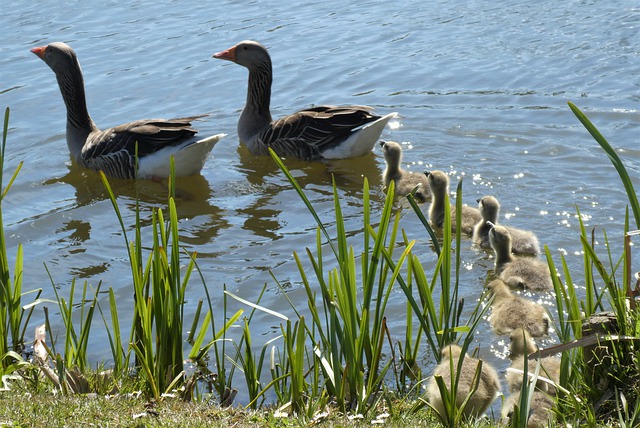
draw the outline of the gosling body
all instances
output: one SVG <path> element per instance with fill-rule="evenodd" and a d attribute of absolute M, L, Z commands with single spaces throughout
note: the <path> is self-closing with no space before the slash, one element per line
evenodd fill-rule
<path fill-rule="evenodd" d="M 489 223 L 498 224 L 500 205 L 497 199 L 492 196 L 485 196 L 478 200 L 479 208 L 482 218 L 474 227 L 473 234 L 473 242 L 482 248 L 491 248 L 488 235 L 491 228 Z M 509 232 L 512 240 L 512 253 L 518 255 L 530 255 L 535 256 L 540 253 L 540 246 L 536 235 L 532 232 L 508 226 L 505 226 Z"/>
<path fill-rule="evenodd" d="M 489 321 L 495 333 L 499 335 L 507 335 L 519 328 L 524 328 L 530 332 L 532 336 L 539 337 L 547 335 L 549 328 L 549 318 L 544 307 L 528 299 L 514 295 L 504 281 L 500 279 L 495 279 L 486 287 L 494 296 L 492 304 L 492 310 Z"/>
<path fill-rule="evenodd" d="M 516 257 L 511 254 L 511 237 L 509 232 L 505 227 L 498 225 L 492 225 L 489 234 L 490 243 L 495 253 L 495 268 L 496 272 L 503 281 L 512 288 L 526 289 L 536 291 L 549 291 L 553 289 L 553 284 L 550 271 L 547 264 L 538 259 L 529 257 Z"/>
<path fill-rule="evenodd" d="M 434 376 L 440 376 L 449 390 L 455 377 L 460 357 L 464 358 L 459 376 L 456 404 L 459 408 L 470 393 L 478 365 L 481 360 L 465 355 L 463 357 L 461 348 L 457 345 L 449 345 L 443 349 L 441 362 L 436 368 L 427 386 L 427 396 L 430 403 L 441 416 L 445 414 L 443 401 Z M 482 361 L 482 369 L 477 389 L 471 396 L 462 412 L 468 416 L 477 417 L 483 414 L 498 394 L 500 390 L 500 383 L 496 370 L 485 361 Z M 451 368 L 453 366 L 453 374 Z"/>
<path fill-rule="evenodd" d="M 551 422 L 555 420 L 555 413 L 552 411 L 555 406 L 555 401 L 553 397 L 541 391 L 534 391 L 530 404 L 526 428 L 545 428 L 550 426 Z M 504 402 L 501 414 L 506 425 L 510 419 L 512 419 L 515 406 L 519 402 L 520 396 L 520 391 L 509 396 Z"/>
<path fill-rule="evenodd" d="M 380 143 L 386 164 L 386 168 L 383 174 L 383 180 L 386 188 L 388 188 L 391 181 L 394 181 L 395 193 L 396 197 L 403 197 L 408 195 L 415 189 L 414 197 L 417 202 L 422 203 L 427 202 L 431 197 L 429 187 L 426 176 L 424 174 L 404 170 L 401 166 L 402 154 L 402 148 L 399 143 L 392 141 L 381 141 Z"/>
<path fill-rule="evenodd" d="M 523 372 L 526 363 L 529 376 L 534 372 L 537 364 L 537 360 L 529 360 L 528 357 L 531 353 L 536 352 L 538 348 L 530 333 L 525 329 L 521 328 L 513 331 L 510 336 L 510 358 L 512 362 L 510 368 L 513 370 L 507 370 L 506 379 L 510 392 L 514 393 L 520 390 L 522 386 Z M 538 373 L 538 380 L 536 384 L 536 389 L 554 395 L 556 391 L 554 384 L 559 384 L 561 362 L 560 358 L 550 356 L 540 359 L 540 369 Z"/>
<path fill-rule="evenodd" d="M 444 172 L 440 171 L 425 172 L 431 193 L 431 203 L 429 211 L 429 219 L 433 226 L 437 228 L 442 228 L 444 224 L 444 220 L 446 195 L 449 194 L 449 178 Z M 479 209 L 468 206 L 463 204 L 461 216 L 461 231 L 467 235 L 472 235 L 474 227 L 482 218 Z M 451 229 L 454 233 L 457 227 L 456 220 L 456 209 L 455 205 L 450 205 L 451 223 Z"/>

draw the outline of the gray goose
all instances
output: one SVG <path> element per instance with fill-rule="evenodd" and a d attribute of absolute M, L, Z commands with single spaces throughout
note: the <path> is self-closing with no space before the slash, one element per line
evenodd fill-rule
<path fill-rule="evenodd" d="M 401 164 L 402 154 L 402 148 L 399 143 L 392 141 L 381 141 L 380 143 L 386 164 L 386 168 L 383 174 L 383 180 L 386 187 L 388 187 L 391 181 L 394 181 L 395 193 L 396 196 L 405 196 L 412 192 L 415 187 L 418 186 L 414 195 L 416 201 L 420 203 L 427 202 L 430 198 L 430 193 L 427 180 L 425 174 L 402 170 Z"/>
<path fill-rule="evenodd" d="M 95 170 L 102 170 L 106 175 L 117 178 L 164 178 L 170 176 L 170 157 L 174 155 L 176 176 L 184 176 L 196 174 L 201 170 L 213 147 L 225 134 L 219 134 L 202 139 L 195 138 L 197 130 L 191 126 L 191 122 L 207 115 L 170 119 L 149 119 L 139 120 L 103 130 L 98 129 L 87 111 L 83 75 L 77 56 L 71 47 L 64 43 L 57 42 L 44 46 L 32 48 L 31 51 L 44 61 L 55 73 L 67 112 L 66 139 L 71 155 L 80 166 Z M 138 167 L 136 171 L 136 142 L 138 147 Z"/>
<path fill-rule="evenodd" d="M 497 199 L 492 196 L 485 196 L 478 200 L 479 208 L 482 218 L 474 227 L 473 236 L 473 242 L 482 248 L 491 248 L 490 245 L 488 235 L 491 227 L 487 222 L 498 224 L 498 220 L 500 205 Z M 519 255 L 530 255 L 534 256 L 539 254 L 540 248 L 538 240 L 533 232 L 523 230 L 515 228 L 509 226 L 505 226 L 511 235 L 512 243 L 512 253 Z"/>
<path fill-rule="evenodd" d="M 440 171 L 425 172 L 430 190 L 432 199 L 429 211 L 429 218 L 433 226 L 441 229 L 444 223 L 445 203 L 445 197 L 449 192 L 449 178 L 444 172 Z M 461 231 L 468 235 L 472 235 L 474 226 L 481 218 L 480 210 L 466 205 L 462 205 L 461 221 L 462 219 Z M 452 204 L 450 209 L 451 217 L 451 228 L 454 233 L 456 229 L 456 206 Z"/>
<path fill-rule="evenodd" d="M 268 148 L 273 149 L 279 156 L 300 158 L 306 160 L 349 158 L 363 155 L 371 151 L 386 125 L 398 113 L 392 113 L 382 116 L 374 114 L 372 107 L 362 106 L 339 106 L 321 105 L 305 109 L 273 121 L 270 111 L 270 103 L 272 80 L 272 62 L 267 49 L 256 41 L 244 41 L 226 50 L 215 54 L 214 58 L 231 61 L 249 69 L 247 100 L 238 122 L 238 136 L 241 144 L 245 145 L 253 155 L 268 155 Z"/>
<path fill-rule="evenodd" d="M 488 362 L 480 360 L 467 355 L 462 356 L 462 350 L 460 346 L 453 344 L 443 348 L 441 362 L 435 369 L 433 375 L 428 381 L 426 394 L 429 402 L 443 418 L 444 414 L 444 405 L 440 391 L 435 380 L 435 376 L 441 376 L 448 390 L 451 390 L 452 382 L 455 378 L 459 360 L 463 358 L 462 365 L 458 379 L 458 388 L 456 396 L 456 404 L 459 408 L 472 390 L 478 365 L 482 361 L 482 367 L 477 388 L 471 396 L 462 412 L 468 416 L 478 417 L 483 414 L 498 394 L 501 387 L 497 372 Z"/>
<path fill-rule="evenodd" d="M 489 240 L 495 254 L 495 269 L 500 278 L 508 285 L 513 288 L 526 289 L 536 291 L 548 291 L 553 290 L 553 284 L 550 271 L 547 264 L 538 259 L 530 257 L 516 257 L 512 254 L 511 239 L 509 232 L 505 227 L 498 225 L 494 225 L 489 222 L 491 226 L 489 233 Z"/>

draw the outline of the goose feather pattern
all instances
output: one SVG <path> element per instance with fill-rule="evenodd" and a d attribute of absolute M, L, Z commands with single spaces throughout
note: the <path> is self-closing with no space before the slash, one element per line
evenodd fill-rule
<path fill-rule="evenodd" d="M 87 111 L 83 75 L 77 56 L 71 47 L 63 43 L 57 42 L 44 46 L 34 48 L 30 51 L 41 58 L 55 73 L 63 99 L 67 109 L 67 122 L 66 137 L 68 146 L 72 156 L 79 165 L 94 170 L 102 170 L 106 175 L 117 178 L 162 178 L 170 176 L 170 157 L 174 156 L 176 177 L 196 174 L 201 170 L 213 147 L 226 134 L 219 134 L 203 139 L 196 139 L 197 130 L 190 123 L 207 115 L 201 115 L 171 119 L 147 119 L 134 121 L 104 130 L 98 129 Z M 136 170 L 136 150 L 138 158 Z"/>
<path fill-rule="evenodd" d="M 321 105 L 301 110 L 273 121 L 270 111 L 270 104 L 272 80 L 272 65 L 270 55 L 264 46 L 254 41 L 244 41 L 226 50 L 215 54 L 214 58 L 232 61 L 247 68 L 249 72 L 247 99 L 238 122 L 238 136 L 241 144 L 245 144 L 251 153 L 257 155 L 267 155 L 269 147 L 280 156 L 300 158 L 306 160 L 350 158 L 364 155 L 372 150 L 386 125 L 398 113 L 392 113 L 382 116 L 375 114 L 372 107 L 351 105 L 345 106 Z"/>

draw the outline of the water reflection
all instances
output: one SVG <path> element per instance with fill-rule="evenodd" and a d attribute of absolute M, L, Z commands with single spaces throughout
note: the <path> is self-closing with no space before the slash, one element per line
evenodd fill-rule
<path fill-rule="evenodd" d="M 212 202 L 213 196 L 211 187 L 206 178 L 199 174 L 187 177 L 177 177 L 175 185 L 175 202 L 181 229 L 185 229 L 186 241 L 196 245 L 201 245 L 212 241 L 221 229 L 229 227 L 229 223 L 225 220 L 221 209 Z M 134 222 L 135 217 L 129 215 L 135 212 L 138 201 L 141 214 L 140 222 L 143 227 L 152 225 L 150 213 L 153 209 L 162 209 L 168 217 L 167 209 L 169 190 L 169 180 L 154 181 L 150 180 L 132 180 L 108 178 L 109 185 L 117 199 L 123 218 L 131 217 Z M 93 206 L 109 199 L 109 194 L 97 172 L 87 170 L 73 164 L 68 166 L 68 173 L 62 177 L 46 180 L 44 186 L 61 183 L 69 184 L 75 191 L 75 209 Z M 80 242 L 88 240 L 91 228 L 87 222 L 87 227 L 81 232 L 77 231 L 74 240 Z M 114 215 L 114 223 L 111 229 L 116 230 L 116 220 Z M 133 223 L 127 228 L 134 228 Z"/>
<path fill-rule="evenodd" d="M 285 191 L 293 188 L 275 163 L 269 156 L 254 156 L 243 146 L 238 146 L 239 164 L 238 169 L 246 178 L 248 185 L 242 192 L 251 195 L 249 204 L 237 208 L 237 212 L 241 214 L 245 219 L 241 227 L 255 235 L 273 240 L 279 239 L 284 235 L 281 229 L 287 222 L 296 221 L 295 210 L 302 208 L 299 212 L 304 212 L 304 206 L 297 202 L 292 202 L 281 194 Z M 319 194 L 324 201 L 332 199 L 331 183 L 334 178 L 342 198 L 353 198 L 361 201 L 364 178 L 368 178 L 370 189 L 381 188 L 381 171 L 374 152 L 364 156 L 356 158 L 313 162 L 286 158 L 283 162 L 312 203 Z"/>

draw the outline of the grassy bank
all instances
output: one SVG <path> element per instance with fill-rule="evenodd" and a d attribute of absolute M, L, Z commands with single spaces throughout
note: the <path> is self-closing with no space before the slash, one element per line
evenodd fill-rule
<path fill-rule="evenodd" d="M 272 156 L 318 224 L 312 247 L 293 250 L 307 300 L 304 308 L 291 303 L 288 313 L 277 313 L 261 305 L 262 293 L 251 303 L 226 292 L 222 308 L 211 308 L 210 299 L 200 301 L 194 318 L 187 326 L 183 311 L 192 275 L 200 276 L 208 298 L 207 278 L 198 269 L 197 256 L 181 248 L 173 180 L 169 180 L 167 206 L 152 213 L 150 242 L 142 239 L 140 211 L 136 210 L 136 228 L 125 228 L 116 198 L 103 174 L 130 263 L 132 288 L 135 296 L 133 323 L 128 331 L 123 330 L 114 290 L 106 290 L 110 306 L 102 308 L 98 300 L 102 285 L 72 283 L 68 295 L 57 294 L 54 302 L 40 300 L 40 290 L 22 291 L 23 251 L 19 245 L 13 266 L 9 265 L 0 208 L 0 350 L 3 387 L 0 393 L 0 424 L 29 426 L 108 425 L 126 426 L 149 425 L 293 426 L 315 424 L 330 426 L 399 425 L 496 426 L 499 418 L 468 420 L 463 416 L 467 402 L 457 405 L 458 377 L 450 387 L 438 382 L 445 405 L 440 416 L 431 408 L 423 389 L 432 372 L 419 364 L 425 352 L 439 363 L 444 346 L 457 342 L 464 353 L 473 354 L 474 335 L 492 300 L 487 292 L 478 302 L 468 303 L 458 296 L 463 233 L 451 230 L 448 194 L 443 230 L 434 230 L 410 195 L 408 199 L 428 235 L 438 259 L 434 271 L 427 271 L 413 249 L 415 242 L 399 225 L 399 213 L 394 212 L 393 183 L 381 211 L 371 213 L 367 180 L 363 188 L 361 229 L 356 246 L 345 226 L 338 191 L 334 182 L 334 219 L 321 219 L 299 185 L 278 157 Z M 630 201 L 625 217 L 625 237 L 611 244 L 605 231 L 588 231 L 582 223 L 579 239 L 585 252 L 582 272 L 571 272 L 564 259 L 545 248 L 544 255 L 553 277 L 557 316 L 553 322 L 561 344 L 532 358 L 561 353 L 561 372 L 554 386 L 552 425 L 595 426 L 634 426 L 640 423 L 640 318 L 636 292 L 640 283 L 633 275 L 631 241 L 640 239 L 631 229 L 640 229 L 640 205 L 624 165 L 607 141 L 575 106 L 569 105 L 615 166 Z M 255 312 L 264 311 L 279 320 L 280 334 L 257 347 L 250 333 Z M 102 367 L 87 358 L 87 343 L 94 327 L 106 330 L 111 352 L 109 367 Z M 524 372 L 523 385 L 510 424 L 525 427 L 539 373 L 536 368 L 531 381 Z M 388 331 L 386 306 L 392 292 L 400 289 L 406 299 L 403 334 Z M 584 333 L 582 324 L 594 314 L 609 311 L 616 323 L 594 336 Z M 45 321 L 30 353 L 26 327 L 41 307 Z M 66 330 L 57 334 L 51 332 L 48 305 L 55 304 Z M 245 409 L 239 409 L 233 399 L 239 388 L 250 398 Z M 9 118 L 8 108 L 5 115 L 0 170 L 3 166 Z M 460 221 L 463 181 L 456 188 L 457 225 Z M 246 308 L 230 314 L 227 310 L 228 298 L 240 301 Z M 6 185 L 0 181 L 3 200 L 19 171 L 18 167 Z M 594 244 L 597 236 L 605 242 L 605 254 Z M 76 289 L 81 290 L 81 304 L 74 300 Z M 585 288 L 584 295 L 576 295 L 577 285 Z M 242 333 L 230 336 L 232 325 Z"/>

